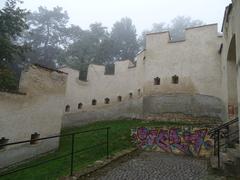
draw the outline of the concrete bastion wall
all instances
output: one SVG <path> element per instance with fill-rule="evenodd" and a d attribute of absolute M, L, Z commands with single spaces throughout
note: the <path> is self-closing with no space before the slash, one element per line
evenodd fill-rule
<path fill-rule="evenodd" d="M 155 120 L 165 120 L 188 121 L 203 122 L 207 124 L 214 124 L 223 121 L 226 116 L 226 112 L 225 107 L 222 101 L 218 98 L 211 96 L 196 94 L 197 95 L 187 94 L 165 94 L 161 95 L 147 96 L 122 102 L 106 107 L 100 107 L 90 111 L 83 111 L 76 113 L 69 113 L 64 115 L 62 125 L 64 127 L 72 127 L 79 126 L 93 122 L 107 120 L 112 120 L 124 118 L 134 119 Z M 167 120 L 165 115 L 168 115 Z"/>
<path fill-rule="evenodd" d="M 161 115 L 167 113 L 178 113 L 188 115 L 190 115 L 194 117 L 206 117 L 215 118 L 220 120 L 224 120 L 224 117 L 226 117 L 226 112 L 224 104 L 221 99 L 211 96 L 197 94 L 193 95 L 189 94 L 162 94 L 164 95 L 145 96 L 143 99 L 143 112 L 145 116 L 148 115 Z"/>
<path fill-rule="evenodd" d="M 67 127 L 74 127 L 83 125 L 94 122 L 106 120 L 115 120 L 123 118 L 138 119 L 142 117 L 142 98 L 137 98 L 139 99 L 134 99 L 127 101 L 121 102 L 107 107 L 105 106 L 96 108 L 90 111 L 83 111 L 76 113 L 68 113 L 63 116 L 62 125 L 64 128 Z"/>

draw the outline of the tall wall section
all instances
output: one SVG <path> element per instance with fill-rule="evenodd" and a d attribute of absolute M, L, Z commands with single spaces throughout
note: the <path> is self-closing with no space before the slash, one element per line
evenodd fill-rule
<path fill-rule="evenodd" d="M 217 24 L 209 25 L 186 29 L 185 34 L 185 40 L 176 42 L 171 40 L 170 37 L 169 32 L 156 33 L 148 34 L 146 38 L 145 66 L 144 93 L 144 105 L 143 109 L 146 114 L 183 113 L 187 115 L 222 118 L 225 118 L 225 109 L 222 97 L 221 84 L 221 78 L 222 74 L 221 69 L 221 57 L 218 51 L 223 38 L 218 35 Z M 159 86 L 154 84 L 154 80 L 157 76 L 160 80 Z M 173 82 L 175 78 L 178 82 Z"/>
<path fill-rule="evenodd" d="M 147 35 L 146 53 L 145 54 L 146 58 L 145 67 L 146 69 L 144 85 L 144 93 L 147 95 L 163 93 L 180 93 L 199 94 L 203 94 L 211 96 L 215 96 L 221 98 L 221 57 L 218 52 L 222 38 L 217 33 L 217 25 L 215 24 L 190 29 L 186 29 L 184 41 L 176 42 L 171 42 L 169 38 L 169 32 L 150 34 Z M 155 77 L 159 77 L 161 80 L 160 86 L 154 86 L 153 81 Z M 179 77 L 179 84 L 172 84 L 172 78 L 175 74 Z"/>
<path fill-rule="evenodd" d="M 30 140 L 33 133 L 38 133 L 40 138 L 59 134 L 61 129 L 61 120 L 63 112 L 64 100 L 67 76 L 64 72 L 55 71 L 38 66 L 32 65 L 22 73 L 20 81 L 20 93 L 14 93 L 0 92 L 0 138 L 8 139 L 7 143 L 11 143 L 19 141 Z M 40 141 L 36 144 L 24 143 L 24 144 L 9 146 L 0 149 L 0 168 L 10 165 L 35 156 L 58 148 L 58 139 L 50 139 L 52 140 Z"/>
<path fill-rule="evenodd" d="M 98 120 L 109 119 L 114 119 L 121 116 L 128 117 L 134 117 L 151 119 L 154 115 L 154 119 L 161 119 L 164 114 L 178 114 L 196 117 L 207 117 L 215 119 L 222 119 L 226 118 L 226 114 L 224 100 L 221 89 L 222 85 L 221 57 L 219 50 L 222 40 L 222 36 L 219 36 L 217 30 L 217 24 L 213 24 L 199 27 L 186 29 L 184 41 L 174 42 L 170 39 L 169 32 L 155 33 L 146 35 L 146 49 L 136 56 L 136 67 L 132 67 L 131 61 L 121 61 L 115 63 L 115 71 L 114 75 L 105 75 L 105 66 L 90 65 L 88 70 L 87 81 L 85 82 L 79 80 L 79 72 L 69 68 L 61 69 L 69 74 L 67 87 L 66 112 L 63 119 L 63 126 L 72 126 L 79 125 Z M 109 103 L 105 103 L 105 98 L 109 98 Z M 92 105 L 92 100 L 96 100 L 96 105 Z M 123 97 L 120 103 L 117 96 Z M 132 92 L 132 97 L 129 96 Z"/>
<path fill-rule="evenodd" d="M 222 70 L 223 74 L 222 79 L 222 88 L 224 101 L 227 105 L 226 109 L 228 110 L 228 119 L 232 119 L 238 116 L 239 118 L 240 108 L 240 73 L 239 69 L 240 63 L 240 20 L 239 22 L 240 16 L 240 2 L 237 0 L 232 0 L 232 3 L 226 7 L 223 24 L 222 29 L 224 35 L 223 38 L 222 49 L 221 53 L 222 57 Z"/>
<path fill-rule="evenodd" d="M 65 104 L 65 108 L 70 107 L 70 109 L 65 109 L 66 112 L 63 118 L 63 127 L 71 126 L 80 125 L 95 121 L 107 119 L 115 119 L 121 117 L 137 117 L 142 112 L 143 74 L 143 59 L 142 61 L 143 52 L 138 55 L 137 59 L 137 64 L 133 65 L 129 60 L 115 62 L 115 70 L 114 74 L 110 75 L 105 74 L 105 66 L 90 64 L 88 70 L 87 81 L 79 81 L 79 71 L 74 70 L 70 68 L 66 68 L 60 69 L 63 71 L 68 73 L 67 92 Z M 109 103 L 106 102 L 105 98 L 109 98 Z M 94 105 L 92 100 L 96 100 L 96 104 Z"/>

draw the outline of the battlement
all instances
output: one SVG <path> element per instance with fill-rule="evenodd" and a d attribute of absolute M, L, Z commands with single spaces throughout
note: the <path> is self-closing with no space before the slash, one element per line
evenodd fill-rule
<path fill-rule="evenodd" d="M 220 64 L 218 51 L 220 43 L 217 30 L 217 24 L 213 24 L 203 26 L 185 29 L 185 40 L 179 41 L 172 41 L 168 31 L 148 34 L 146 40 L 147 45 L 146 49 L 138 53 L 134 63 L 129 60 L 117 61 L 112 65 L 113 71 L 109 72 L 106 66 L 102 65 L 91 64 L 88 66 L 86 82 L 79 80 L 79 72 L 69 68 L 62 71 L 69 72 L 67 86 L 66 112 L 69 113 L 89 111 L 94 111 L 99 108 L 108 107 L 113 105 L 122 104 L 118 102 L 130 102 L 134 99 L 138 99 L 144 96 L 154 94 L 177 93 L 191 93 L 189 94 L 201 93 L 205 95 L 214 95 L 219 98 L 219 81 L 218 75 L 222 72 L 217 68 Z M 177 77 L 179 81 L 173 83 L 173 77 Z M 203 69 L 208 69 L 206 73 L 202 73 Z M 158 82 L 154 81 L 158 78 Z M 210 85 L 213 88 L 209 89 Z"/>
<path fill-rule="evenodd" d="M 56 70 L 37 65 L 31 65 L 22 71 L 19 86 L 19 91 L 23 93 L 0 92 L 0 125 L 0 137 L 3 137 L 8 140 L 8 144 L 19 141 L 28 140 L 36 133 L 41 137 L 53 136 L 59 134 L 61 130 L 63 110 L 67 77 L 67 74 Z M 57 138 L 53 140 L 44 142 L 38 142 L 37 149 L 32 144 L 12 145 L 1 151 L 0 156 L 0 169 L 6 167 L 15 163 L 22 162 L 33 157 L 53 151 L 57 149 L 59 142 Z"/>
<path fill-rule="evenodd" d="M 21 75 L 19 86 L 19 91 L 22 92 L 29 94 L 36 94 L 53 93 L 57 93 L 61 92 L 61 93 L 65 91 L 66 81 L 68 74 L 65 72 L 53 69 L 48 68 L 43 66 L 34 64 L 35 65 L 30 65 L 29 67 L 24 69 Z"/>
<path fill-rule="evenodd" d="M 180 40 L 172 40 L 171 36 L 169 31 L 167 31 L 151 33 L 146 34 L 146 49 L 149 50 L 149 48 L 155 47 L 159 47 L 163 48 L 163 44 L 168 44 L 170 45 L 174 43 L 180 43 L 197 42 L 203 40 L 209 40 L 209 37 L 218 37 L 218 35 L 217 24 L 207 24 L 209 25 L 198 26 L 196 27 L 186 28 L 184 32 L 184 39 Z"/>
<path fill-rule="evenodd" d="M 115 77 L 125 73 L 136 71 L 137 67 L 137 64 L 141 63 L 139 62 L 138 62 L 133 63 L 132 61 L 128 60 L 125 60 L 121 61 L 116 61 L 113 65 L 112 63 L 111 68 L 112 68 L 109 73 L 108 65 L 104 66 L 105 65 L 89 64 L 87 71 L 87 76 L 86 81 L 89 82 L 92 80 L 101 78 L 105 78 L 111 76 L 111 78 L 115 78 Z M 74 77 L 76 80 L 77 78 L 79 79 L 79 75 L 80 71 L 78 70 L 73 69 L 69 67 L 64 67 L 60 69 L 62 71 L 69 74 L 69 76 Z M 139 58 L 137 56 L 136 61 L 138 61 Z M 141 54 L 143 53 L 139 53 L 139 56 L 143 55 Z M 83 81 L 82 80 L 78 80 L 81 81 Z"/>

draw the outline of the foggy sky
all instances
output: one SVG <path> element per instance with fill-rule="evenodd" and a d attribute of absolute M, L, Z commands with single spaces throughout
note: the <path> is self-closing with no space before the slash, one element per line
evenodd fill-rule
<path fill-rule="evenodd" d="M 37 7 L 41 6 L 45 6 L 49 9 L 53 7 L 58 6 L 63 7 L 67 11 L 70 18 L 70 23 L 78 25 L 83 29 L 87 29 L 91 23 L 98 22 L 102 22 L 105 27 L 111 28 L 113 23 L 119 20 L 123 17 L 128 17 L 132 19 L 137 29 L 137 33 L 141 34 L 142 31 L 146 29 L 150 29 L 153 23 L 158 23 L 163 22 L 168 23 L 175 17 L 180 15 L 189 16 L 194 19 L 198 19 L 203 21 L 208 24 L 213 23 L 219 23 L 219 30 L 221 29 L 222 21 L 224 13 L 225 8 L 232 0 L 24 0 L 22 7 L 32 10 L 31 11 L 37 10 Z M 0 6 L 2 9 L 5 0 L 0 0 Z"/>

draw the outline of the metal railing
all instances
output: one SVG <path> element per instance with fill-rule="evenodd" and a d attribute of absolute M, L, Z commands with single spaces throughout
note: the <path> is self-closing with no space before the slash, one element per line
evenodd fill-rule
<path fill-rule="evenodd" d="M 71 137 L 71 152 L 57 157 L 42 161 L 36 164 L 20 168 L 14 168 L 14 170 L 7 170 L 0 172 L 0 177 L 6 176 L 24 170 L 42 165 L 52 161 L 62 159 L 60 158 L 70 157 L 70 176 L 73 176 L 74 160 L 74 155 L 97 147 L 98 146 L 106 145 L 106 157 L 109 158 L 109 133 L 110 127 L 105 127 L 107 128 L 102 128 L 94 129 L 83 131 L 65 134 L 58 135 L 41 138 L 35 139 L 33 140 L 35 141 L 42 141 L 57 138 L 67 137 L 67 136 Z M 100 142 L 91 146 L 87 147 L 84 148 L 79 150 L 75 150 L 76 136 L 76 135 L 86 133 L 99 131 L 103 131 L 105 130 L 106 132 L 106 141 L 102 142 Z M 9 143 L 0 145 L 0 148 L 10 146 L 28 143 L 30 143 L 33 141 L 32 138 L 31 140 L 27 140 Z"/>
<path fill-rule="evenodd" d="M 239 143 L 239 130 L 238 123 L 239 119 L 237 118 L 222 124 L 214 128 L 209 131 L 209 135 L 214 139 L 214 155 L 217 155 L 218 167 L 219 169 L 220 167 L 221 160 L 220 153 L 222 149 L 223 151 L 223 148 L 226 148 L 235 143 Z"/>

